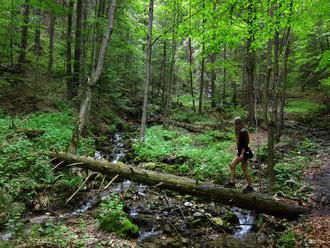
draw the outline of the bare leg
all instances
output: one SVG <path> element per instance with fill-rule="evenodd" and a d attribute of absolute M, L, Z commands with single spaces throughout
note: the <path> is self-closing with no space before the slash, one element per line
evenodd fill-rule
<path fill-rule="evenodd" d="M 230 165 L 231 177 L 230 181 L 233 183 L 235 183 L 236 177 L 236 173 L 235 169 L 237 164 L 240 162 L 239 157 L 235 157 L 231 163 Z"/>
<path fill-rule="evenodd" d="M 249 172 L 248 173 L 247 161 L 241 161 L 242 167 L 243 173 L 244 171 L 245 176 L 248 186 L 251 186 L 251 178 Z"/>

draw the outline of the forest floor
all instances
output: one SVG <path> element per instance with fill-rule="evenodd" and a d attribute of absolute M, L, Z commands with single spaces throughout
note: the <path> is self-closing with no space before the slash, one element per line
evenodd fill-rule
<path fill-rule="evenodd" d="M 330 242 L 327 232 L 330 220 L 330 173 L 329 154 L 330 140 L 329 115 L 316 114 L 308 117 L 303 117 L 288 113 L 286 117 L 286 126 L 282 141 L 277 147 L 279 158 L 276 168 L 278 183 L 274 191 L 283 196 L 300 200 L 313 207 L 313 214 L 305 218 L 290 222 L 265 215 L 256 215 L 252 212 L 204 201 L 189 195 L 179 195 L 174 192 L 141 185 L 128 181 L 113 183 L 107 190 L 103 190 L 102 177 L 98 176 L 89 181 L 68 205 L 65 202 L 87 175 L 77 179 L 73 174 L 55 170 L 53 175 L 34 175 L 34 177 L 51 177 L 52 182 L 63 181 L 71 187 L 57 189 L 60 193 L 49 190 L 38 192 L 23 214 L 19 213 L 21 220 L 10 216 L 9 221 L 17 221 L 17 236 L 10 232 L 0 232 L 1 239 L 13 241 L 8 243 L 0 243 L 0 247 L 192 247 L 294 247 L 326 247 Z M 231 120 L 233 116 L 245 114 L 241 112 L 223 113 L 213 112 L 201 117 L 194 115 L 187 115 L 180 110 L 174 113 L 175 121 L 169 130 L 165 130 L 157 123 L 151 123 L 148 129 L 149 141 L 142 145 L 136 142 L 137 133 L 135 129 L 108 134 L 98 138 L 98 148 L 104 148 L 103 153 L 95 153 L 95 159 L 102 155 L 112 161 L 120 159 L 149 169 L 153 169 L 190 177 L 199 177 L 203 180 L 222 183 L 228 178 L 228 164 L 235 153 L 235 148 Z M 26 165 L 30 167 L 35 155 L 28 155 L 38 147 L 51 144 L 47 149 L 62 149 L 70 140 L 70 133 L 65 132 L 72 127 L 72 118 L 67 106 L 49 89 L 39 91 L 39 95 L 35 95 L 36 87 L 18 80 L 16 85 L 3 91 L 1 107 L 12 117 L 0 123 L 0 129 L 8 143 L 9 148 L 1 156 L 9 159 L 3 162 L 23 167 L 21 160 L 27 159 Z M 120 196 L 120 201 L 124 206 L 119 214 L 125 213 L 140 229 L 139 234 L 124 235 L 100 231 L 98 218 L 104 199 L 110 199 L 110 203 L 114 202 L 113 193 Z M 266 168 L 265 147 L 267 140 L 267 132 L 259 129 L 256 133 L 251 130 L 252 149 L 256 152 L 258 159 L 251 164 L 255 190 L 265 192 L 267 185 L 262 171 Z M 47 136 L 31 140 L 6 128 L 13 123 L 18 123 L 22 126 L 45 129 Z M 239 188 L 244 188 L 245 182 L 241 170 L 238 166 Z M 87 149 L 80 152 L 91 155 L 91 150 L 87 140 Z M 16 187 L 21 190 L 21 186 L 15 181 L 8 181 Z M 24 117 L 19 120 L 13 119 L 20 115 Z M 23 174 L 22 185 L 27 180 Z M 14 171 L 8 178 L 12 180 Z M 7 173 L 4 178 L 7 184 Z M 179 123 L 181 127 L 174 126 Z M 25 151 L 27 144 L 29 149 Z M 111 154 L 106 153 L 113 150 Z"/>

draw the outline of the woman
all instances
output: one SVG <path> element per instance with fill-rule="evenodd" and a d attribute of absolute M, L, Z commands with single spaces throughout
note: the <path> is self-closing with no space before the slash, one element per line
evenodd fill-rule
<path fill-rule="evenodd" d="M 245 193 L 249 192 L 253 192 L 254 190 L 251 184 L 251 179 L 250 175 L 248 171 L 247 164 L 248 159 L 252 158 L 253 156 L 252 152 L 249 147 L 249 134 L 247 129 L 246 129 L 242 120 L 240 117 L 236 117 L 234 120 L 236 138 L 237 148 L 237 156 L 235 157 L 230 165 L 231 177 L 230 181 L 225 184 L 224 187 L 231 188 L 235 188 L 236 172 L 235 174 L 236 165 L 240 163 L 241 163 L 244 174 L 248 185 L 243 191 Z"/>

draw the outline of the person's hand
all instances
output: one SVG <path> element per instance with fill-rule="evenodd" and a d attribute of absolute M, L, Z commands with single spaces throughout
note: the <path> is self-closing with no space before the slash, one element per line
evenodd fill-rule
<path fill-rule="evenodd" d="M 244 154 L 240 155 L 239 160 L 242 161 L 244 160 L 244 155 L 242 155 Z"/>

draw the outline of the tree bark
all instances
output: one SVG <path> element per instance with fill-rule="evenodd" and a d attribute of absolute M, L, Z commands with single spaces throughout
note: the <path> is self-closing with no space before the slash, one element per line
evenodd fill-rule
<path fill-rule="evenodd" d="M 78 89 L 80 82 L 80 73 L 81 65 L 80 67 L 81 58 L 81 54 L 82 34 L 81 30 L 82 26 L 82 16 L 83 0 L 77 0 L 76 7 L 76 22 L 75 39 L 75 43 L 74 60 L 73 67 L 72 84 L 73 82 L 75 88 L 74 92 L 78 94 Z"/>
<path fill-rule="evenodd" d="M 66 44 L 67 42 L 66 53 L 66 75 L 67 93 L 68 99 L 71 100 L 78 94 L 77 92 L 77 88 L 73 85 L 72 80 L 72 32 L 73 12 L 74 2 L 73 0 L 69 0 L 69 8 L 67 18 L 67 39 Z"/>
<path fill-rule="evenodd" d="M 49 33 L 49 52 L 48 69 L 48 73 L 51 74 L 53 69 L 54 51 L 54 47 L 55 29 L 56 17 L 54 13 L 50 13 Z"/>
<path fill-rule="evenodd" d="M 36 8 L 35 13 L 37 19 L 36 22 L 35 34 L 34 45 L 34 51 L 35 55 L 40 56 L 41 54 L 41 18 L 42 18 L 41 14 L 41 10 L 40 8 Z"/>
<path fill-rule="evenodd" d="M 202 52 L 201 69 L 200 83 L 199 92 L 199 100 L 198 113 L 200 113 L 201 114 L 203 110 L 203 100 L 204 84 L 204 80 L 205 62 L 204 54 L 205 46 L 204 42 L 203 40 L 202 48 Z"/>
<path fill-rule="evenodd" d="M 216 104 L 216 93 L 215 95 L 216 89 L 215 85 L 216 77 L 215 66 L 216 58 L 216 54 L 212 53 L 210 56 L 210 60 L 212 68 L 211 69 L 210 75 L 211 91 L 211 108 L 215 108 Z"/>
<path fill-rule="evenodd" d="M 26 63 L 26 52 L 28 40 L 28 26 L 29 22 L 30 4 L 30 0 L 25 0 L 25 1 L 22 7 L 23 22 L 21 32 L 20 53 L 18 59 L 19 67 Z"/>
<path fill-rule="evenodd" d="M 189 194 L 215 201 L 243 208 L 257 210 L 255 211 L 289 219 L 295 219 L 301 215 L 310 213 L 310 209 L 306 207 L 298 205 L 295 201 L 284 199 L 278 200 L 268 195 L 257 193 L 243 193 L 240 191 L 233 189 L 224 188 L 221 186 L 213 184 L 199 184 L 196 180 L 192 179 L 154 171 L 142 169 L 137 167 L 123 164 L 114 164 L 105 160 L 96 160 L 92 158 L 76 156 L 76 155 L 65 153 L 55 153 L 54 157 L 69 164 L 76 163 L 76 166 L 85 169 L 87 169 L 105 174 L 110 176 L 119 175 L 119 179 L 128 179 L 137 182 L 149 185 L 158 185 L 158 187 L 173 190 L 185 194 Z"/>
<path fill-rule="evenodd" d="M 73 134 L 71 142 L 69 149 L 70 152 L 76 152 L 79 144 L 79 139 L 87 123 L 91 104 L 92 100 L 92 90 L 93 86 L 97 83 L 100 78 L 104 65 L 106 53 L 113 29 L 115 12 L 116 10 L 116 0 L 111 0 L 110 6 L 108 10 L 108 21 L 107 30 L 104 34 L 98 57 L 96 68 L 93 71 L 87 82 L 85 92 L 86 92 L 85 97 L 82 102 L 80 107 L 79 118 L 76 129 Z"/>
<path fill-rule="evenodd" d="M 144 89 L 144 97 L 142 113 L 140 138 L 142 142 L 145 138 L 146 124 L 147 113 L 148 101 L 148 91 L 151 79 L 151 68 L 152 46 L 151 41 L 152 43 L 152 34 L 153 16 L 154 0 L 150 0 L 149 5 L 149 10 L 148 31 L 147 37 L 146 56 L 146 73 Z"/>
<path fill-rule="evenodd" d="M 254 82 L 256 62 L 254 49 L 252 46 L 252 44 L 254 40 L 254 33 L 253 29 L 254 17 L 253 13 L 254 11 L 254 7 L 252 2 L 249 2 L 248 9 L 248 18 L 247 22 L 248 26 L 248 38 L 246 44 L 246 75 L 247 89 L 248 111 L 249 126 L 254 127 L 255 125 L 255 101 Z"/>
<path fill-rule="evenodd" d="M 194 114 L 196 111 L 196 107 L 194 95 L 193 80 L 193 72 L 192 68 L 193 64 L 193 53 L 191 41 L 191 38 L 188 39 L 189 58 L 189 74 L 190 90 L 192 99 L 192 103 Z"/>
<path fill-rule="evenodd" d="M 226 101 L 226 82 L 227 78 L 226 80 L 227 73 L 226 68 L 227 52 L 227 48 L 225 43 L 224 47 L 223 56 L 223 61 L 224 65 L 223 70 L 223 85 L 222 100 L 224 104 Z"/>
<path fill-rule="evenodd" d="M 172 50 L 171 56 L 170 73 L 170 79 L 169 83 L 167 83 L 165 98 L 165 103 L 164 120 L 163 118 L 164 122 L 163 124 L 165 128 L 167 128 L 171 111 L 172 101 L 172 89 L 175 83 L 175 59 L 177 46 L 176 35 L 176 28 L 172 28 L 172 46 L 171 50 Z M 175 0 L 175 9 L 173 12 L 173 23 L 176 23 L 177 19 L 177 11 L 178 7 L 177 4 L 178 4 L 177 0 Z"/>

